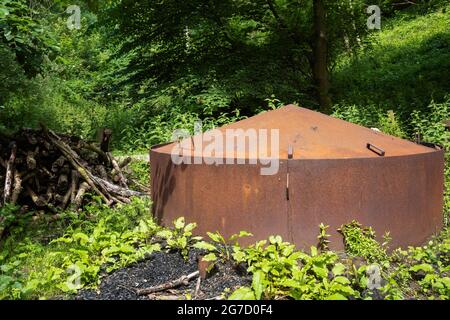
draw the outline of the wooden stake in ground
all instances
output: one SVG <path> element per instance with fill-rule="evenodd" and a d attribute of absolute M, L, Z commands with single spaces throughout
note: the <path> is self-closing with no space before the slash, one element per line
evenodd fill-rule
<path fill-rule="evenodd" d="M 71 190 L 72 192 L 70 198 L 70 203 L 74 203 L 77 193 L 77 189 L 79 177 L 78 172 L 77 170 L 72 170 L 71 175 L 71 185 L 72 183 Z"/>
<path fill-rule="evenodd" d="M 16 203 L 23 188 L 22 185 L 22 180 L 21 175 L 16 169 L 16 171 L 14 174 L 14 186 L 11 199 L 11 203 L 14 204 Z"/>
<path fill-rule="evenodd" d="M 112 130 L 105 128 L 103 128 L 101 133 L 100 140 L 100 149 L 104 152 L 106 153 L 110 151 L 110 143 L 112 135 Z"/>
<path fill-rule="evenodd" d="M 147 295 L 153 293 L 167 290 L 182 285 L 187 285 L 191 279 L 192 279 L 199 276 L 199 271 L 196 271 L 188 275 L 183 276 L 175 280 L 170 281 L 160 285 L 147 288 L 139 289 L 135 292 L 139 295 Z"/>
<path fill-rule="evenodd" d="M 4 195 L 4 204 L 8 203 L 10 201 L 11 193 L 13 182 L 13 178 L 14 164 L 16 156 L 17 146 L 15 142 L 14 141 L 11 145 L 11 155 L 7 163 L 6 176 L 5 180 Z"/>
<path fill-rule="evenodd" d="M 199 295 L 201 283 L 202 277 L 199 276 L 197 280 L 196 286 L 193 297 L 195 299 L 197 299 L 198 295 Z"/>

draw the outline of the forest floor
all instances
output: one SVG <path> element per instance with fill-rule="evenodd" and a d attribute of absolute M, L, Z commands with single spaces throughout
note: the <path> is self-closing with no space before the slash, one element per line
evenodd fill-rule
<path fill-rule="evenodd" d="M 136 291 L 139 289 L 151 287 L 166 283 L 195 272 L 198 268 L 199 251 L 195 250 L 191 250 L 189 256 L 186 260 L 178 253 L 155 252 L 147 259 L 136 263 L 116 271 L 104 277 L 97 290 L 82 290 L 74 298 L 78 300 L 154 300 L 217 299 L 221 299 L 223 292 L 229 290 L 233 291 L 239 287 L 250 284 L 252 278 L 244 270 L 240 270 L 228 264 L 217 264 L 214 270 L 204 279 L 197 277 L 189 281 L 187 285 L 181 285 L 164 291 L 146 295 L 139 295 Z M 200 280 L 200 284 L 197 290 L 198 282 Z"/>

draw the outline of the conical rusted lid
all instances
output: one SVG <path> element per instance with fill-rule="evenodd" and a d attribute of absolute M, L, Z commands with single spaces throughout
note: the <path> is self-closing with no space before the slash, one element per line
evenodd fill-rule
<path fill-rule="evenodd" d="M 271 142 L 270 129 L 279 129 L 279 159 L 287 159 L 289 150 L 292 150 L 292 159 L 335 159 L 379 157 L 381 155 L 388 157 L 425 153 L 433 151 L 429 148 L 415 143 L 379 132 L 304 108 L 288 105 L 282 108 L 262 113 L 217 129 L 224 133 L 229 129 L 234 129 L 237 135 L 247 135 L 249 128 L 257 131 L 263 129 L 268 130 L 268 152 L 270 156 Z M 255 158 L 259 153 L 248 149 L 239 151 L 235 151 L 234 158 Z M 176 142 L 153 149 L 157 152 L 171 153 Z M 202 137 L 208 136 L 212 131 L 187 139 L 196 143 Z M 229 157 L 228 153 L 217 150 L 213 153 L 215 157 Z M 203 143 L 201 150 L 205 150 L 207 143 Z M 243 129 L 240 131 L 235 129 Z"/>

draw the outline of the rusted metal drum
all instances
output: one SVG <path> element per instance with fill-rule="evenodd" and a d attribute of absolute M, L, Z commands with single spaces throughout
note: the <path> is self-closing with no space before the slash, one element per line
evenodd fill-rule
<path fill-rule="evenodd" d="M 207 146 L 201 146 L 200 152 L 191 152 L 187 158 L 180 145 L 191 140 L 193 145 L 209 132 L 180 141 L 153 147 L 150 152 L 153 210 L 154 217 L 167 226 L 177 217 L 184 216 L 186 221 L 198 223 L 197 233 L 203 235 L 208 231 L 217 231 L 226 236 L 245 230 L 253 233 L 254 237 L 243 241 L 243 244 L 266 238 L 270 235 L 278 235 L 304 249 L 317 244 L 318 226 L 321 222 L 330 226 L 331 249 L 343 249 L 342 237 L 336 231 L 341 225 L 355 220 L 374 229 L 379 237 L 389 231 L 392 238 L 391 248 L 422 244 L 432 235 L 442 228 L 444 152 L 438 147 L 428 147 L 394 137 L 309 110 L 290 105 L 273 111 L 263 113 L 218 129 L 216 133 L 234 131 L 238 136 L 247 134 L 249 130 L 278 130 L 277 150 L 278 170 L 272 175 L 261 175 L 262 169 L 267 167 L 267 163 L 255 161 L 261 155 L 263 143 L 256 149 L 235 147 L 232 155 L 226 152 L 225 142 L 221 141 L 215 146 L 223 144 L 222 152 L 219 147 L 213 152 L 206 152 Z M 173 160 L 174 154 L 190 160 L 180 164 Z M 266 148 L 273 151 L 275 144 L 270 138 Z M 257 136 L 258 143 L 262 138 Z"/>

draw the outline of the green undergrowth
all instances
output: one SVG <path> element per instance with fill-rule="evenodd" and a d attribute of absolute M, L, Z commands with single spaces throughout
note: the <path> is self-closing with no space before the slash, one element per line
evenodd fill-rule
<path fill-rule="evenodd" d="M 229 299 L 238 299 L 253 300 L 257 299 L 344 300 L 362 299 L 366 300 L 379 299 L 395 300 L 404 299 L 450 299 L 450 235 L 448 229 L 422 247 L 410 247 L 406 250 L 398 249 L 389 254 L 384 250 L 385 244 L 380 244 L 375 241 L 373 232 L 353 222 L 342 228 L 347 249 L 345 253 L 319 250 L 313 245 L 309 252 L 298 250 L 291 244 L 283 241 L 280 236 L 270 237 L 268 241 L 261 241 L 247 248 L 233 247 L 235 263 L 244 263 L 252 277 L 252 286 L 239 288 L 230 294 Z"/>
<path fill-rule="evenodd" d="M 421 15 L 398 14 L 395 18 L 382 20 L 382 28 L 364 40 L 365 45 L 358 51 L 351 54 L 343 54 L 337 62 L 332 74 L 333 84 L 334 102 L 344 109 L 356 110 L 368 120 L 370 126 L 375 126 L 378 122 L 377 109 L 385 113 L 389 110 L 393 110 L 402 122 L 407 123 L 413 115 L 414 109 L 427 115 L 430 111 L 430 100 L 440 104 L 448 100 L 450 77 L 450 35 L 448 27 L 450 23 L 450 7 L 448 3 L 427 14 Z"/>
<path fill-rule="evenodd" d="M 91 204 L 76 212 L 68 211 L 52 214 L 41 212 L 23 212 L 16 206 L 5 206 L 0 208 L 0 233 L 4 234 L 0 245 L 0 299 L 40 299 L 57 298 L 70 299 L 80 288 L 96 288 L 104 275 L 147 257 L 156 251 L 178 252 L 186 259 L 191 249 L 202 250 L 211 271 L 218 264 L 226 263 L 245 268 L 253 279 L 251 287 L 230 288 L 223 295 L 232 299 L 450 299 L 450 233 L 448 227 L 423 247 L 389 250 L 389 234 L 384 234 L 382 243 L 377 242 L 374 230 L 353 220 L 339 228 L 346 252 L 334 252 L 329 250 L 330 240 L 325 223 L 318 226 L 317 245 L 306 251 L 297 249 L 276 235 L 247 247 L 240 247 L 238 239 L 252 235 L 244 231 L 226 238 L 217 232 L 207 234 L 205 240 L 195 236 L 196 223 L 188 223 L 182 218 L 175 220 L 172 228 L 164 228 L 157 225 L 150 215 L 151 201 L 143 199 L 134 199 L 131 204 L 109 208 L 101 204 L 100 200 L 93 197 Z M 445 140 L 434 134 L 442 131 L 438 118 L 428 118 L 423 123 L 425 137 L 447 146 Z M 149 179 L 148 163 L 144 161 L 133 161 L 131 165 L 135 179 L 146 186 Z M 447 224 L 450 205 L 450 165 L 445 168 L 446 184 L 444 203 L 444 217 Z M 447 164 L 450 156 L 446 153 Z"/>
<path fill-rule="evenodd" d="M 305 250 L 299 250 L 279 236 L 273 236 L 245 247 L 239 244 L 239 238 L 253 236 L 244 231 L 226 238 L 217 232 L 211 233 L 204 239 L 195 235 L 196 223 L 188 223 L 182 217 L 174 221 L 171 228 L 159 227 L 149 213 L 150 204 L 148 200 L 134 199 L 132 203 L 111 208 L 104 206 L 94 197 L 94 202 L 78 212 L 62 212 L 53 216 L 37 212 L 31 213 L 21 213 L 19 209 L 12 206 L 0 208 L 0 215 L 9 217 L 9 227 L 0 249 L 0 299 L 70 299 L 81 288 L 96 288 L 105 275 L 148 257 L 155 251 L 176 252 L 187 259 L 191 250 L 200 250 L 204 260 L 209 263 L 208 272 L 212 272 L 218 264 L 227 264 L 246 271 L 252 278 L 251 285 L 238 288 L 227 288 L 222 295 L 230 299 L 297 299 L 301 300 L 388 299 L 450 299 L 450 232 L 447 228 L 423 246 L 389 251 L 389 234 L 385 234 L 383 243 L 377 242 L 374 231 L 353 221 L 340 227 L 345 248 L 344 252 L 331 251 L 328 246 L 330 242 L 326 224 L 318 227 L 317 245 Z"/>
<path fill-rule="evenodd" d="M 88 206 L 81 212 L 62 212 L 57 217 L 40 214 L 19 218 L 9 235 L 1 244 L 0 259 L 0 299 L 41 299 L 59 297 L 67 297 L 81 288 L 94 287 L 99 283 L 102 275 L 135 262 L 146 257 L 154 251 L 160 249 L 159 244 L 151 242 L 151 237 L 160 229 L 150 217 L 150 203 L 144 200 L 134 199 L 130 205 L 121 205 L 111 209 L 98 202 Z M 3 216 L 6 211 L 13 208 L 1 208 L 0 212 Z"/>
<path fill-rule="evenodd" d="M 150 170 L 148 161 L 137 160 L 133 160 L 129 165 L 130 169 L 130 175 L 133 180 L 138 182 L 139 183 L 144 185 L 148 185 L 150 181 Z"/>
<path fill-rule="evenodd" d="M 450 233 L 447 229 L 422 247 L 412 247 L 388 252 L 389 236 L 382 245 L 376 241 L 374 231 L 353 221 L 341 227 L 346 252 L 331 252 L 325 244 L 329 243 L 325 225 L 321 225 L 318 231 L 318 246 L 313 246 L 308 250 L 298 250 L 294 245 L 284 241 L 280 236 L 273 236 L 246 247 L 239 246 L 239 238 L 253 236 L 243 231 L 226 239 L 217 232 L 208 234 L 206 239 L 195 236 L 196 223 L 186 223 L 183 217 L 175 220 L 172 228 L 161 228 L 150 218 L 148 201 L 135 199 L 131 204 L 118 206 L 112 209 L 98 203 L 90 205 L 80 212 L 65 212 L 56 217 L 36 214 L 21 218 L 11 229 L 9 236 L 3 241 L 0 253 L 0 299 L 44 299 L 55 298 L 70 299 L 80 288 L 96 288 L 104 275 L 143 259 L 157 251 L 179 252 L 185 258 L 193 248 L 203 251 L 203 259 L 209 262 L 208 272 L 213 270 L 217 264 L 230 264 L 240 268 L 245 268 L 252 278 L 252 285 L 238 288 L 229 288 L 222 294 L 228 299 L 333 299 L 450 299 Z M 1 215 L 13 208 L 2 208 Z M 43 226 L 48 226 L 44 233 Z"/>

